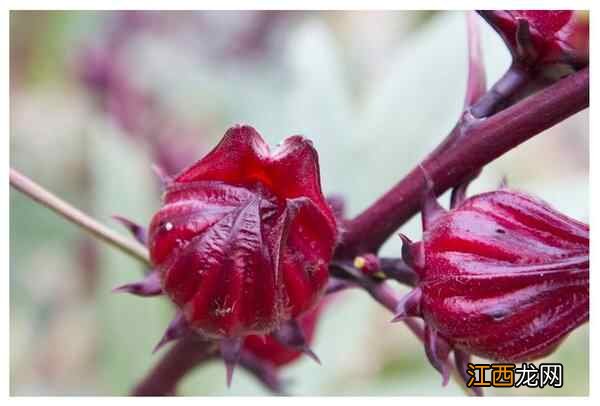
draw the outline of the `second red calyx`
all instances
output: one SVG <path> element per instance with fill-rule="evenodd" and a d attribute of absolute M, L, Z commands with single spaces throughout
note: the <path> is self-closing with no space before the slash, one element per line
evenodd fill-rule
<path fill-rule="evenodd" d="M 423 208 L 423 241 L 412 243 L 404 236 L 403 258 L 417 271 L 419 279 L 416 287 L 399 305 L 397 319 L 408 317 L 422 317 L 426 323 L 425 338 L 426 353 L 433 366 L 441 372 L 447 382 L 450 369 L 448 363 L 450 351 L 454 350 L 458 371 L 464 375 L 471 353 L 494 361 L 517 362 L 539 359 L 554 351 L 562 339 L 589 318 L 589 227 L 556 211 L 547 204 L 526 194 L 505 188 L 466 199 L 460 196 L 454 208 L 447 212 L 439 206 L 433 197 L 428 197 Z"/>

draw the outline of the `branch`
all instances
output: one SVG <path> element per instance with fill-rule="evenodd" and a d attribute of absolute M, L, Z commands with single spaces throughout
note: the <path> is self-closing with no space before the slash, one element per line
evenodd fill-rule
<path fill-rule="evenodd" d="M 392 279 L 404 285 L 411 287 L 416 286 L 417 280 L 417 275 L 413 269 L 405 263 L 405 261 L 401 258 L 380 258 L 381 271 L 387 279 Z"/>
<path fill-rule="evenodd" d="M 285 388 L 285 383 L 280 379 L 277 367 L 267 362 L 263 361 L 251 353 L 252 352 L 242 350 L 239 361 L 239 365 L 254 376 L 263 386 L 275 395 L 287 395 Z"/>
<path fill-rule="evenodd" d="M 153 368 L 147 376 L 134 388 L 131 394 L 135 396 L 167 396 L 174 395 L 177 385 L 182 378 L 195 367 L 201 363 L 217 356 L 218 352 L 218 346 L 216 341 L 203 341 L 196 336 L 190 335 L 177 341 L 163 357 Z"/>
<path fill-rule="evenodd" d="M 360 288 L 365 291 L 376 301 L 395 315 L 398 311 L 397 307 L 401 301 L 402 297 L 384 281 L 378 281 L 366 276 L 359 270 L 353 266 L 342 261 L 335 261 L 330 264 L 330 271 L 333 276 L 344 282 Z M 422 327 L 418 321 L 411 318 L 407 318 L 403 321 L 412 332 L 422 341 L 424 340 L 424 332 Z"/>
<path fill-rule="evenodd" d="M 218 349 L 218 341 L 204 339 L 196 334 L 190 334 L 179 339 L 131 392 L 132 396 L 174 396 L 179 382 L 196 367 L 212 360 L 221 359 Z M 250 352 L 242 350 L 240 355 L 239 366 L 251 374 L 267 389 L 276 395 L 285 395 L 284 384 L 280 379 L 277 367 L 258 358 Z"/>
<path fill-rule="evenodd" d="M 95 237 L 100 239 L 145 264 L 150 265 L 147 248 L 122 236 L 82 212 L 50 192 L 13 168 L 10 168 L 10 184 L 15 188 L 33 200 L 45 206 L 69 221 L 77 225 L 90 233 Z"/>
<path fill-rule="evenodd" d="M 351 258 L 364 252 L 376 252 L 393 233 L 420 210 L 423 192 L 426 186 L 421 169 L 426 169 L 434 184 L 434 192 L 438 196 L 447 190 L 460 184 L 468 176 L 505 153 L 536 135 L 589 106 L 589 69 L 585 68 L 486 119 L 467 119 L 458 124 L 443 142 L 444 148 L 439 147 L 390 190 L 364 211 L 345 225 L 347 231 L 336 253 L 336 258 Z"/>

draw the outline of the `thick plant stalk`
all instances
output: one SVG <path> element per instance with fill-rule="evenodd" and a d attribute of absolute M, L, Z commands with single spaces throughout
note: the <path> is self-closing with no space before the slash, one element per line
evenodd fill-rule
<path fill-rule="evenodd" d="M 337 258 L 351 258 L 366 252 L 377 252 L 383 243 L 400 227 L 414 215 L 419 212 L 426 183 L 423 173 L 424 168 L 433 182 L 435 194 L 439 196 L 447 190 L 458 185 L 474 172 L 529 139 L 589 106 L 589 69 L 584 68 L 508 108 L 486 119 L 466 119 L 457 125 L 443 143 L 450 146 L 446 148 L 439 148 L 426 158 L 394 187 L 364 211 L 345 225 L 346 232 L 336 254 Z"/>
<path fill-rule="evenodd" d="M 148 266 L 150 262 L 147 249 L 139 243 L 124 237 L 115 232 L 45 189 L 24 175 L 10 167 L 10 183 L 13 187 L 37 202 L 45 206 L 69 221 L 77 225 L 89 233 L 123 252 Z"/>
<path fill-rule="evenodd" d="M 203 341 L 194 336 L 188 336 L 177 341 L 167 353 L 154 367 L 149 373 L 133 390 L 131 394 L 135 396 L 164 396 L 175 395 L 176 386 L 186 374 L 199 364 L 217 356 L 217 351 L 218 347 L 217 342 Z"/>
<path fill-rule="evenodd" d="M 368 293 L 373 299 L 379 303 L 393 314 L 397 312 L 397 307 L 401 300 L 402 296 L 384 282 L 378 283 L 371 282 L 367 279 L 361 279 L 359 280 L 355 280 L 355 283 Z M 404 320 L 405 325 L 422 341 L 424 338 L 424 331 L 420 321 L 408 318 Z"/>

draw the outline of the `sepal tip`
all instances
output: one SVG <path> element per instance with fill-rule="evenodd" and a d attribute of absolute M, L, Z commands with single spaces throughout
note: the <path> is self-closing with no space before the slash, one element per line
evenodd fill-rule
<path fill-rule="evenodd" d="M 240 357 L 241 349 L 243 338 L 237 337 L 231 338 L 224 338 L 220 340 L 220 349 L 221 355 L 224 361 L 226 369 L 226 376 L 227 388 L 231 387 L 231 385 L 235 368 L 237 365 Z"/>

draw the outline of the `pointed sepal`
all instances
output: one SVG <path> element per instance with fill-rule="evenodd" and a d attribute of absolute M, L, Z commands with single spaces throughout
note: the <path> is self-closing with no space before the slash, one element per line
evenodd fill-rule
<path fill-rule="evenodd" d="M 184 316 L 182 312 L 178 312 L 167 328 L 161 339 L 157 344 L 153 350 L 153 354 L 157 352 L 161 348 L 168 343 L 179 339 L 183 337 L 188 334 L 191 330 L 189 328 Z"/>
<path fill-rule="evenodd" d="M 434 329 L 429 326 L 425 326 L 425 349 L 427 357 L 431 364 L 442 376 L 442 385 L 446 386 L 449 380 L 450 370 L 448 363 L 450 347 L 446 341 L 436 333 Z"/>
<path fill-rule="evenodd" d="M 146 228 L 130 220 L 118 215 L 114 215 L 113 218 L 119 222 L 129 230 L 136 240 L 145 246 L 147 246 L 147 232 Z"/>
<path fill-rule="evenodd" d="M 538 55 L 532 40 L 529 22 L 523 18 L 519 18 L 517 21 L 517 26 L 515 35 L 516 49 L 516 58 L 521 62 L 526 63 L 532 63 L 537 59 Z"/>
<path fill-rule="evenodd" d="M 113 292 L 124 292 L 144 297 L 148 297 L 161 295 L 163 293 L 160 279 L 159 275 L 157 271 L 152 271 L 146 275 L 144 279 L 138 282 L 131 283 L 123 285 L 113 289 Z"/>
<path fill-rule="evenodd" d="M 278 369 L 271 363 L 260 359 L 251 353 L 252 352 L 242 350 L 239 361 L 239 365 L 254 376 L 268 389 L 274 394 L 279 395 L 286 395 L 285 386 L 286 386 L 279 376 Z"/>
<path fill-rule="evenodd" d="M 395 316 L 391 322 L 397 322 L 403 320 L 408 317 L 422 317 L 421 308 L 421 300 L 422 292 L 420 288 L 415 288 L 401 299 L 396 308 Z"/>
<path fill-rule="evenodd" d="M 402 242 L 402 258 L 407 265 L 414 269 L 417 273 L 424 268 L 425 264 L 425 255 L 424 248 L 422 242 L 413 243 L 405 234 L 399 233 L 399 237 L 401 238 Z"/>
<path fill-rule="evenodd" d="M 273 337 L 281 344 L 287 347 L 294 349 L 303 353 L 312 359 L 321 366 L 321 361 L 309 346 L 302 328 L 297 320 L 289 320 L 289 321 L 282 323 L 280 327 L 273 332 Z"/>
<path fill-rule="evenodd" d="M 312 349 L 307 345 L 304 345 L 300 350 L 302 353 L 310 358 L 315 362 L 320 365 L 322 365 L 322 363 L 320 359 Z"/>
<path fill-rule="evenodd" d="M 456 370 L 459 375 L 464 381 L 465 385 L 471 380 L 471 376 L 467 372 L 470 361 L 470 355 L 462 350 L 454 349 L 454 358 Z M 476 396 L 482 396 L 484 395 L 482 387 L 472 386 L 469 390 Z"/>
<path fill-rule="evenodd" d="M 230 387 L 232 381 L 235 368 L 239 361 L 243 338 L 237 337 L 231 338 L 224 338 L 220 340 L 220 349 L 221 355 L 224 361 L 226 369 L 226 377 L 227 387 Z"/>

